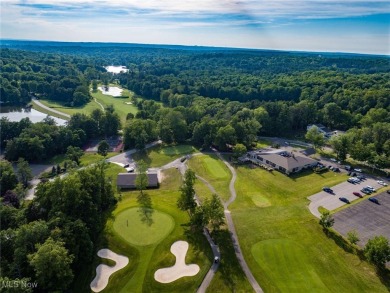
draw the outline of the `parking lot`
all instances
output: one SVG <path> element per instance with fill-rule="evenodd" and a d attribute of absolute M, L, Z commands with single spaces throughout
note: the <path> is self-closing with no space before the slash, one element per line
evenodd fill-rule
<path fill-rule="evenodd" d="M 313 195 L 307 198 L 312 202 L 309 204 L 309 208 L 312 214 L 319 218 L 322 214 L 317 210 L 321 206 L 331 211 L 340 207 L 347 204 L 339 200 L 339 197 L 344 197 L 351 202 L 359 198 L 352 193 L 354 192 L 358 192 L 363 195 L 365 195 L 360 190 L 367 185 L 371 186 L 376 189 L 382 188 L 383 186 L 377 183 L 375 179 L 368 178 L 360 183 L 353 184 L 348 182 L 344 182 L 330 188 L 335 192 L 332 194 L 322 191 Z"/>
<path fill-rule="evenodd" d="M 355 205 L 334 214 L 335 222 L 333 228 L 345 237 L 349 231 L 356 230 L 360 240 L 358 244 L 363 247 L 367 243 L 368 239 L 381 235 L 385 236 L 390 240 L 390 194 L 383 192 L 376 196 L 380 204 L 376 204 L 367 200 L 365 200 Z"/>

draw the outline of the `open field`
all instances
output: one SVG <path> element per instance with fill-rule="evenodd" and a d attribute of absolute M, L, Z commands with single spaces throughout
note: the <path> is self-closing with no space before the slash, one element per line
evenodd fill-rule
<path fill-rule="evenodd" d="M 188 166 L 198 175 L 202 177 L 208 181 L 215 189 L 220 197 L 225 201 L 230 198 L 229 183 L 231 178 L 231 174 L 229 170 L 223 162 L 218 159 L 215 155 L 199 155 L 194 157 L 188 162 Z M 199 185 L 196 186 L 199 188 Z"/>
<path fill-rule="evenodd" d="M 317 192 L 324 186 L 332 186 L 345 180 L 346 176 L 331 172 L 316 174 L 308 172 L 288 177 L 278 172 L 271 173 L 258 168 L 252 169 L 248 166 L 238 166 L 236 180 L 237 199 L 231 206 L 232 213 L 241 245 L 245 258 L 253 273 L 265 291 L 276 292 L 387 292 L 387 289 L 376 275 L 373 267 L 367 263 L 362 261 L 355 255 L 346 252 L 325 235 L 316 218 L 310 214 L 306 197 Z"/>
<path fill-rule="evenodd" d="M 87 166 L 91 164 L 95 163 L 99 161 L 104 160 L 104 157 L 96 153 L 84 153 L 82 157 L 80 159 L 80 166 Z M 61 154 L 53 157 L 46 163 L 48 164 L 63 164 L 67 159 L 65 154 Z M 113 156 L 119 154 L 115 152 L 109 152 L 105 158 L 109 158 Z"/>
<path fill-rule="evenodd" d="M 135 230 L 144 229 L 144 223 L 135 217 L 140 216 L 138 212 L 140 206 L 137 200 L 140 191 L 130 191 L 122 192 L 121 198 L 107 223 L 103 239 L 101 245 L 129 258 L 129 265 L 112 276 L 107 287 L 103 292 L 135 292 L 194 292 L 201 283 L 211 264 L 212 254 L 207 241 L 203 235 L 196 235 L 192 233 L 186 234 L 182 225 L 189 220 L 187 213 L 177 209 L 176 204 L 179 194 L 178 190 L 181 183 L 181 176 L 175 168 L 164 171 L 165 179 L 159 189 L 148 190 L 146 195 L 150 196 L 153 212 L 151 217 L 156 223 L 166 216 L 171 220 L 163 219 L 163 223 L 171 222 L 173 227 L 160 234 L 157 238 L 153 239 L 147 243 L 134 243 L 135 239 L 129 232 L 123 233 L 124 226 Z M 175 258 L 170 251 L 171 244 L 179 240 L 183 240 L 189 242 L 189 248 L 186 258 L 186 263 L 197 264 L 200 268 L 200 272 L 192 277 L 184 277 L 166 285 L 155 281 L 154 274 L 158 269 L 173 266 Z M 97 267 L 91 267 L 89 284 L 94 277 L 94 271 Z M 129 221 L 129 227 L 124 221 L 127 217 L 132 217 L 133 221 Z M 79 292 L 87 292 L 80 287 Z M 119 228 L 114 226 L 119 224 Z"/>
<path fill-rule="evenodd" d="M 184 155 L 193 153 L 197 151 L 197 149 L 190 145 L 179 145 L 173 146 L 159 145 L 146 150 L 146 151 L 142 152 L 138 152 L 132 155 L 132 158 L 136 161 L 142 160 L 150 167 L 160 167 Z"/>

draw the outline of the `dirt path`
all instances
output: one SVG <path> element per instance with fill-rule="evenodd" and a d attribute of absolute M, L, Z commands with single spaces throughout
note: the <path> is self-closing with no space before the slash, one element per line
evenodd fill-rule
<path fill-rule="evenodd" d="M 224 203 L 224 211 L 228 226 L 230 233 L 231 231 L 231 236 L 236 255 L 238 260 L 254 291 L 258 293 L 262 293 L 263 291 L 251 272 L 245 260 L 241 249 L 239 243 L 231 213 L 228 209 L 228 206 L 235 201 L 237 195 L 234 186 L 237 176 L 235 169 L 223 158 L 219 152 L 215 152 L 218 157 L 222 160 L 232 173 L 232 178 L 229 185 L 229 189 L 231 194 L 231 196 L 228 201 Z"/>

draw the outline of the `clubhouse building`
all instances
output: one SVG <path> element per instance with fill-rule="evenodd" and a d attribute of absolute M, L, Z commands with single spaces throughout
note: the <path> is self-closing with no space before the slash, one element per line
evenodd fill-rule
<path fill-rule="evenodd" d="M 316 166 L 318 162 L 315 160 L 301 155 L 301 154 L 289 152 L 284 150 L 276 149 L 262 149 L 248 152 L 244 160 L 245 161 L 249 161 L 257 165 L 265 165 L 288 175 L 303 170 L 312 168 Z"/>

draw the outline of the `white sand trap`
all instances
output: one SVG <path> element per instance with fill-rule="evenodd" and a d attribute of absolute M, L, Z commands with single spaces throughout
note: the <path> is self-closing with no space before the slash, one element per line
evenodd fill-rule
<path fill-rule="evenodd" d="M 104 90 L 106 89 L 102 87 L 98 87 L 99 90 L 105 95 L 110 95 L 116 97 L 121 96 L 123 90 L 121 88 L 117 87 L 110 87 L 112 86 L 108 87 L 108 91 Z"/>
<path fill-rule="evenodd" d="M 187 253 L 189 247 L 188 242 L 184 241 L 178 241 L 173 243 L 170 250 L 172 254 L 176 256 L 176 262 L 174 266 L 157 270 L 154 275 L 155 280 L 161 283 L 169 283 L 186 276 L 193 276 L 197 274 L 200 269 L 198 265 L 194 264 L 186 265 L 185 262 L 185 257 Z"/>
<path fill-rule="evenodd" d="M 116 74 L 123 72 L 127 72 L 130 70 L 125 67 L 127 66 L 107 66 L 105 67 L 104 67 L 108 72 Z"/>
<path fill-rule="evenodd" d="M 96 269 L 96 276 L 90 285 L 91 290 L 95 292 L 99 292 L 103 290 L 107 286 L 110 276 L 117 271 L 123 268 L 129 263 L 129 259 L 125 256 L 119 255 L 115 253 L 108 249 L 102 249 L 97 252 L 98 257 L 109 259 L 116 262 L 115 266 L 112 267 L 104 264 L 100 264 Z"/>

